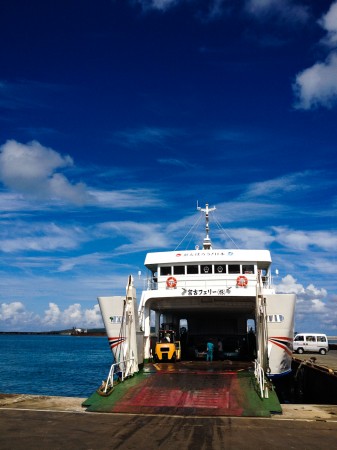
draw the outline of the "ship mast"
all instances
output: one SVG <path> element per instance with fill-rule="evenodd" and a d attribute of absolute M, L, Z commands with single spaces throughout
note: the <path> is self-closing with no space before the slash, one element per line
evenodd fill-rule
<path fill-rule="evenodd" d="M 203 242 L 203 248 L 204 250 L 208 250 L 212 249 L 212 245 L 211 241 L 209 237 L 209 212 L 211 212 L 215 210 L 216 209 L 215 207 L 209 208 L 209 206 L 207 203 L 204 208 L 197 206 L 197 210 L 202 211 L 200 212 L 205 212 L 206 230 L 206 235 Z"/>

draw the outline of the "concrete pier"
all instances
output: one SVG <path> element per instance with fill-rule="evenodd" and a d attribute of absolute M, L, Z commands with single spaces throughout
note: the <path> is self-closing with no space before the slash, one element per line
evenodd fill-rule
<path fill-rule="evenodd" d="M 318 370 L 329 373 L 333 375 L 337 376 L 337 350 L 331 350 L 325 355 L 321 355 L 318 353 L 311 353 L 297 354 L 297 353 L 293 355 L 293 359 L 299 363 L 304 362 L 309 366 L 314 367 Z"/>
<path fill-rule="evenodd" d="M 49 397 L 26 395 L 9 395 L 1 394 L 0 399 L 0 449 L 5 450 L 27 450 L 39 448 L 51 450 L 62 449 L 82 450 L 127 449 L 147 450 L 156 449 L 202 449 L 207 450 L 240 449 L 282 449 L 287 448 L 298 449 L 330 449 L 335 447 L 337 432 L 337 406 L 309 405 L 282 405 L 283 413 L 270 418 L 212 417 L 155 415 L 89 413 L 81 405 L 85 399 L 79 398 Z"/>

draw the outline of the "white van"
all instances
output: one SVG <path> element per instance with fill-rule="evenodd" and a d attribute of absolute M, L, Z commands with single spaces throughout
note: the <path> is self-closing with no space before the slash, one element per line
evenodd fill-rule
<path fill-rule="evenodd" d="M 295 336 L 293 343 L 293 351 L 301 354 L 305 352 L 317 352 L 323 355 L 327 353 L 329 349 L 327 336 L 325 334 L 305 333 L 300 333 Z"/>

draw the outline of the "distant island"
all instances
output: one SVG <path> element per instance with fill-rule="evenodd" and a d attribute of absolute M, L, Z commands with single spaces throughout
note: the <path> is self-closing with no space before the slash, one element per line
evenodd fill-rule
<path fill-rule="evenodd" d="M 90 329 L 82 328 L 78 328 L 72 327 L 74 328 L 64 330 L 48 331 L 0 331 L 0 335 L 6 334 L 7 335 L 58 335 L 79 336 L 106 336 L 106 332 L 104 328 L 96 328 Z"/>

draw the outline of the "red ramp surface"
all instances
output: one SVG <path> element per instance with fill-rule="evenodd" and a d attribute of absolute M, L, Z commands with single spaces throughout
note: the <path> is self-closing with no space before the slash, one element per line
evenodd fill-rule
<path fill-rule="evenodd" d="M 130 389 L 127 393 L 113 408 L 113 412 L 128 412 L 164 414 L 171 414 L 234 415 L 238 416 L 242 415 L 242 407 L 240 407 L 237 397 L 239 390 L 237 374 L 226 375 L 220 374 L 213 374 L 209 375 L 205 374 L 177 374 L 159 373 L 154 376 L 150 376 L 146 381 Z"/>

